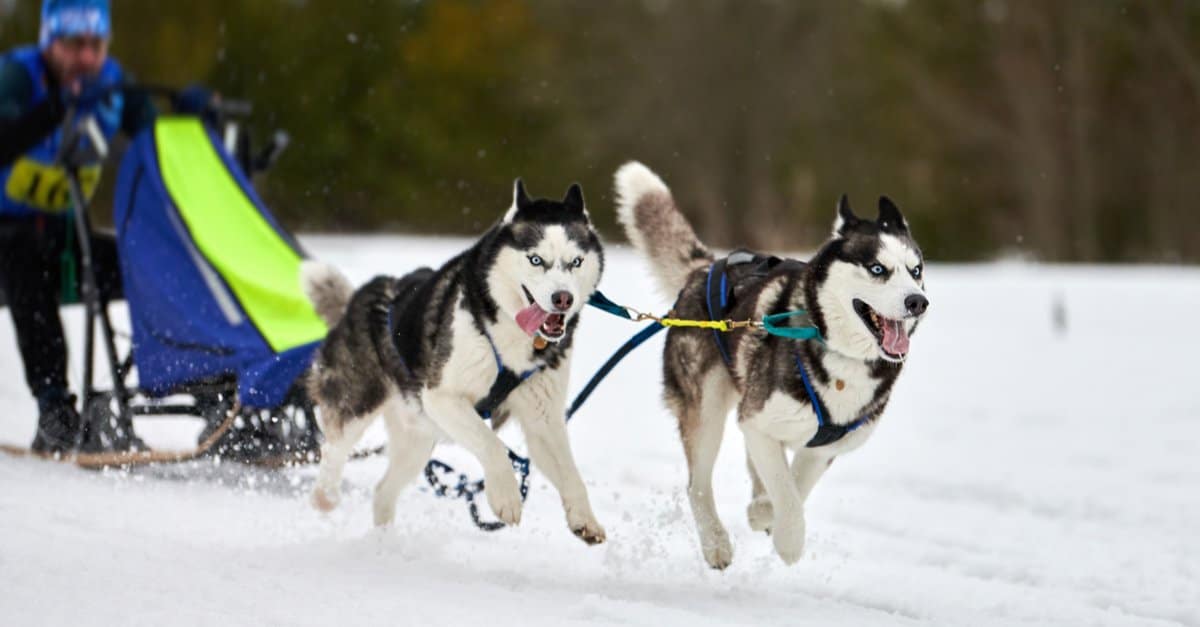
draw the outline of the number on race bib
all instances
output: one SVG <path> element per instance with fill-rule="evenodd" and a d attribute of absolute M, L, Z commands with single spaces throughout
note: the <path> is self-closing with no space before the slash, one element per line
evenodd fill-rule
<path fill-rule="evenodd" d="M 28 158 L 21 158 L 14 164 L 5 187 L 5 194 L 10 200 L 33 207 L 42 211 L 57 213 L 67 210 L 71 205 L 68 180 L 66 171 L 60 167 L 43 164 Z M 79 179 L 81 190 L 85 200 L 90 200 L 97 189 L 102 168 L 98 165 L 84 167 L 79 170 Z"/>

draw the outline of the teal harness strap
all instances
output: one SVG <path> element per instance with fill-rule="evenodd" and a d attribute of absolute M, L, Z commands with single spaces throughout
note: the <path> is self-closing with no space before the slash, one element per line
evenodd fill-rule
<path fill-rule="evenodd" d="M 776 323 L 795 316 L 807 315 L 807 310 L 803 309 L 796 310 L 763 316 L 762 323 L 763 329 L 769 334 L 790 339 L 803 340 L 816 340 L 821 343 L 825 343 L 818 328 L 812 325 L 795 327 L 786 326 L 777 326 Z"/>
<path fill-rule="evenodd" d="M 596 289 L 590 297 L 587 304 L 591 306 L 602 310 L 614 315 L 625 319 L 632 320 L 631 316 L 626 308 L 614 302 Z"/>

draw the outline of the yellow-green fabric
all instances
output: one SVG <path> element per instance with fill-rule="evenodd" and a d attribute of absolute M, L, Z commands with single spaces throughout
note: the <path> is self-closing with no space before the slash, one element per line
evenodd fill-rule
<path fill-rule="evenodd" d="M 278 353 L 324 338 L 327 329 L 300 288 L 299 273 L 301 257 L 261 215 L 212 147 L 205 129 L 199 120 L 189 117 L 164 117 L 157 120 L 155 129 L 161 175 L 197 247 L 230 287 L 246 313 L 274 351 Z"/>

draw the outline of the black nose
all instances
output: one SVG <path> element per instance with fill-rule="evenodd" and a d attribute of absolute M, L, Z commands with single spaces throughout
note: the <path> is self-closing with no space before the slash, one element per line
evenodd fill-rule
<path fill-rule="evenodd" d="M 907 310 L 911 315 L 920 315 L 924 313 L 928 307 L 929 303 L 926 297 L 920 294 L 912 294 L 907 296 L 904 302 Z"/>
<path fill-rule="evenodd" d="M 553 293 L 551 298 L 553 306 L 561 311 L 566 311 L 573 305 L 573 296 L 569 291 L 561 290 Z"/>

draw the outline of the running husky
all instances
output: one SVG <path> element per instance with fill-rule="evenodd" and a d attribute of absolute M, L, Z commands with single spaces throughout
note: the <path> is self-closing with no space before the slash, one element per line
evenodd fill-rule
<path fill-rule="evenodd" d="M 804 503 L 812 488 L 836 456 L 860 446 L 872 433 L 909 349 L 909 336 L 929 304 L 924 294 L 922 257 L 897 206 L 881 197 L 877 221 L 858 219 L 843 195 L 831 238 L 807 264 L 738 252 L 718 262 L 696 236 L 661 179 L 641 163 L 631 162 L 618 169 L 615 177 L 619 219 L 636 249 L 647 258 L 660 288 L 676 300 L 673 315 L 687 319 L 709 319 L 714 287 L 728 308 L 712 316 L 721 319 L 761 319 L 764 315 L 803 309 L 825 342 L 788 339 L 756 330 L 739 330 L 723 335 L 709 330 L 670 328 L 664 351 L 665 400 L 677 417 L 689 468 L 688 493 L 706 562 L 721 570 L 731 563 L 732 547 L 714 506 L 711 477 L 729 411 L 735 407 L 745 439 L 754 494 L 747 512 L 752 529 L 770 531 L 777 554 L 789 565 L 801 557 L 805 536 Z M 789 468 L 787 449 L 795 451 Z"/>
<path fill-rule="evenodd" d="M 598 284 L 604 266 L 603 250 L 585 209 L 581 187 L 572 184 L 562 202 L 529 198 L 520 180 L 515 181 L 512 207 L 476 244 L 435 271 L 424 267 L 400 278 L 380 276 L 354 292 L 345 278 L 328 266 L 310 262 L 301 270 L 304 290 L 330 328 L 308 379 L 310 395 L 319 403 L 325 440 L 312 502 L 326 512 L 337 505 L 343 468 L 355 444 L 378 413 L 383 413 L 388 437 L 389 467 L 374 491 L 374 522 L 381 527 L 393 521 L 398 493 L 425 467 L 438 436 L 444 433 L 474 454 L 484 466 L 487 502 L 501 522 L 518 525 L 523 503 L 506 447 L 480 415 L 491 415 L 496 428 L 512 413 L 522 426 L 533 461 L 560 493 L 570 530 L 590 545 L 605 541 L 605 531 L 596 520 L 569 446 L 564 418 L 571 344 L 579 313 Z"/>

